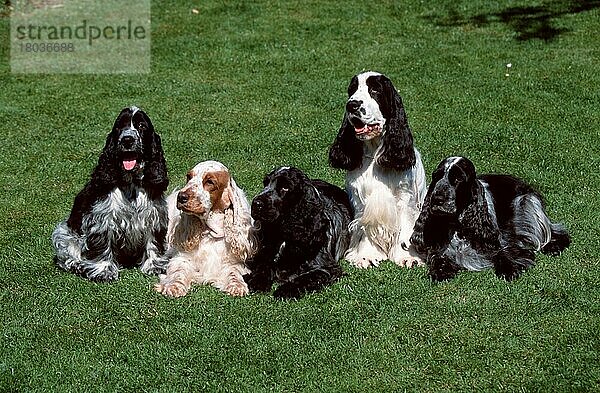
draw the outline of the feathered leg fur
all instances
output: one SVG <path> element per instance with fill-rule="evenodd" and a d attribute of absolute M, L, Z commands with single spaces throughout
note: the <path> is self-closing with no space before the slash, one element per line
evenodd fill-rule
<path fill-rule="evenodd" d="M 192 252 L 184 252 L 170 249 L 167 256 L 174 254 L 168 262 L 166 274 L 160 276 L 160 282 L 155 285 L 155 290 L 167 296 L 176 297 L 186 296 L 193 283 L 203 285 L 208 284 L 232 296 L 245 296 L 248 292 L 248 285 L 244 282 L 243 275 L 249 271 L 244 265 L 227 259 L 222 248 L 212 249 L 205 245 Z"/>
<path fill-rule="evenodd" d="M 457 264 L 449 257 L 445 255 L 438 253 L 431 253 L 428 257 L 427 261 L 428 269 L 428 274 L 431 279 L 435 282 L 443 281 L 452 279 L 462 268 Z"/>
<path fill-rule="evenodd" d="M 106 238 L 98 234 L 91 234 L 86 237 L 79 235 L 70 229 L 65 220 L 57 225 L 52 235 L 52 240 L 56 250 L 55 263 L 64 270 L 68 271 L 94 281 L 112 281 L 118 279 L 118 267 L 113 261 L 113 254 L 110 246 Z"/>
<path fill-rule="evenodd" d="M 165 230 L 161 231 L 154 231 L 152 235 L 148 240 L 145 249 L 145 253 L 141 267 L 141 271 L 146 274 L 160 274 L 165 273 L 168 260 L 164 255 L 165 241 Z"/>
<path fill-rule="evenodd" d="M 180 256 L 176 256 L 170 260 L 167 267 L 166 274 L 160 276 L 160 282 L 155 285 L 155 290 L 164 295 L 172 297 L 178 297 L 185 296 L 191 287 L 192 282 L 194 277 L 194 273 L 191 261 L 187 258 Z"/>
<path fill-rule="evenodd" d="M 552 223 L 545 212 L 541 198 L 537 193 L 528 193 L 516 197 L 512 203 L 514 210 L 514 220 L 512 224 L 510 233 L 503 233 L 503 241 L 504 245 L 499 252 L 491 258 L 497 275 L 509 281 L 519 277 L 522 272 L 535 263 L 535 251 L 541 251 L 546 254 L 553 255 L 559 255 L 570 243 L 570 238 L 562 225 Z"/>
<path fill-rule="evenodd" d="M 397 198 L 385 189 L 374 190 L 365 201 L 364 209 L 356 214 L 356 218 L 350 226 L 351 236 L 350 246 L 344 258 L 358 268 L 366 268 L 379 265 L 381 261 L 388 259 L 400 266 L 410 267 L 423 265 L 423 262 L 414 248 L 410 244 L 410 238 L 414 224 L 419 214 L 414 201 L 408 202 L 402 198 Z M 409 208 L 413 203 L 416 208 Z M 410 198 L 409 194 L 404 197 Z"/>
<path fill-rule="evenodd" d="M 274 297 L 280 299 L 296 299 L 301 297 L 305 294 L 321 290 L 337 281 L 343 274 L 342 269 L 329 252 L 321 250 L 317 256 L 312 260 L 301 263 L 305 267 L 301 269 L 302 273 L 291 276 L 274 291 Z M 302 250 L 292 250 L 292 247 L 286 247 L 280 256 L 281 261 L 286 264 L 293 260 L 302 261 Z M 293 266 L 298 263 L 292 263 Z"/>

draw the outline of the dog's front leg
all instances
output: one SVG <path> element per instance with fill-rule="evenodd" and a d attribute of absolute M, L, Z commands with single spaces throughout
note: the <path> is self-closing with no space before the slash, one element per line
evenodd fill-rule
<path fill-rule="evenodd" d="M 114 257 L 111 245 L 106 233 L 90 233 L 87 237 L 82 252 L 82 258 L 79 264 L 72 269 L 75 273 L 93 281 L 115 281 L 118 277 L 118 267 L 114 261 Z"/>
<path fill-rule="evenodd" d="M 166 228 L 163 228 L 162 230 L 154 232 L 150 238 L 147 241 L 144 257 L 140 268 L 143 273 L 148 274 L 164 274 L 167 268 L 168 258 L 164 255 Z"/>
<path fill-rule="evenodd" d="M 440 252 L 433 252 L 428 255 L 427 259 L 428 273 L 429 277 L 435 282 L 445 281 L 453 278 L 462 268 L 457 264 L 449 257 Z"/>
<path fill-rule="evenodd" d="M 297 265 L 296 271 L 301 273 L 292 275 L 290 279 L 278 287 L 274 293 L 274 297 L 280 299 L 296 299 L 301 298 L 304 294 L 318 291 L 338 280 L 343 274 L 341 267 L 337 261 L 330 255 L 322 250 L 317 257 L 310 261 Z M 285 262 L 289 262 L 293 256 L 288 254 L 281 257 L 286 257 Z"/>
<path fill-rule="evenodd" d="M 194 273 L 191 263 L 188 259 L 180 255 L 179 255 L 172 258 L 167 265 L 166 274 L 160 275 L 160 281 L 153 287 L 156 291 L 170 297 L 178 297 L 185 296 L 189 290 L 193 281 Z"/>
<path fill-rule="evenodd" d="M 247 285 L 250 292 L 266 292 L 270 291 L 273 284 L 273 266 L 277 251 L 277 247 L 272 247 L 262 246 L 255 255 L 246 262 L 247 267 L 250 269 L 250 273 L 243 275 L 243 278 Z"/>

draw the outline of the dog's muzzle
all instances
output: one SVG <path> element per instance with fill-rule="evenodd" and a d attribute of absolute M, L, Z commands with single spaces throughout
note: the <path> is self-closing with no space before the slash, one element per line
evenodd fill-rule
<path fill-rule="evenodd" d="M 121 155 L 122 163 L 123 168 L 127 171 L 131 171 L 135 169 L 139 164 L 138 162 L 139 154 L 138 154 L 141 149 L 138 132 L 134 129 L 129 128 L 122 131 L 119 137 L 118 144 Z"/>
<path fill-rule="evenodd" d="M 259 220 L 271 222 L 276 220 L 279 215 L 276 209 L 269 203 L 264 198 L 258 197 L 252 201 L 251 210 L 251 215 L 255 220 Z"/>
<path fill-rule="evenodd" d="M 436 185 L 432 193 L 430 201 L 430 208 L 431 212 L 438 214 L 449 215 L 455 214 L 457 210 L 455 200 L 456 196 L 453 188 L 446 182 L 440 180 Z"/>

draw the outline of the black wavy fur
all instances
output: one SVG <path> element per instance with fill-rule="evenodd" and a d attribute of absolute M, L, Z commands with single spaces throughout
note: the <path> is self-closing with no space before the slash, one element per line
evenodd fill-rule
<path fill-rule="evenodd" d="M 82 216 L 90 213 L 93 205 L 98 201 L 105 198 L 113 189 L 118 187 L 125 190 L 132 184 L 143 187 L 152 200 L 162 197 L 168 186 L 169 182 L 167 172 L 167 168 L 160 137 L 155 131 L 150 119 L 145 112 L 138 110 L 136 116 L 140 117 L 140 124 L 145 124 L 143 132 L 143 159 L 144 163 L 143 176 L 133 176 L 121 167 L 119 159 L 119 153 L 117 144 L 120 131 L 124 126 L 123 122 L 131 119 L 132 108 L 124 108 L 120 113 L 115 121 L 112 130 L 107 136 L 105 144 L 97 165 L 92 172 L 91 178 L 76 197 L 68 221 L 68 226 L 81 235 Z"/>
<path fill-rule="evenodd" d="M 252 216 L 258 229 L 257 235 L 260 245 L 258 253 L 246 263 L 251 272 L 243 277 L 252 292 L 269 292 L 274 282 L 280 284 L 273 294 L 277 298 L 299 298 L 307 293 L 317 291 L 337 281 L 343 273 L 338 261 L 343 255 L 349 241 L 348 226 L 352 219 L 352 209 L 347 195 L 341 188 L 319 180 L 311 180 L 299 169 L 286 167 L 275 170 L 266 176 L 264 180 L 265 189 L 252 200 Z"/>
<path fill-rule="evenodd" d="M 119 188 L 127 198 L 135 199 L 136 189 L 142 188 L 158 208 L 160 224 L 158 229 L 138 229 L 150 231 L 158 255 L 164 254 L 167 225 L 166 206 L 163 195 L 169 184 L 167 168 L 160 137 L 156 132 L 147 114 L 134 107 L 123 109 L 115 120 L 112 130 L 108 135 L 102 152 L 88 182 L 75 198 L 70 214 L 66 222 L 67 227 L 83 239 L 84 243 L 81 252 L 82 261 L 66 266 L 66 262 L 55 258 L 55 262 L 62 267 L 87 278 L 99 281 L 108 281 L 116 278 L 116 267 L 107 271 L 105 275 L 91 276 L 95 261 L 106 249 L 112 249 L 115 261 L 121 266 L 139 265 L 144 254 L 144 245 L 140 244 L 138 249 L 128 249 L 121 244 L 111 244 L 110 235 L 99 233 L 84 233 L 82 226 L 85 217 L 91 215 L 95 204 L 106 199 L 113 189 Z M 132 124 L 139 133 L 141 141 L 136 140 L 124 142 L 120 134 Z M 135 158 L 139 167 L 130 171 L 124 170 L 123 161 L 127 155 Z"/>
<path fill-rule="evenodd" d="M 534 264 L 536 246 L 532 239 L 543 241 L 532 228 L 543 225 L 535 217 L 540 216 L 550 230 L 551 238 L 541 249 L 544 254 L 557 255 L 570 245 L 570 237 L 561 225 L 551 223 L 543 210 L 543 201 L 541 195 L 520 179 L 506 175 L 486 175 L 476 176 L 475 167 L 471 161 L 463 157 L 452 157 L 442 161 L 432 175 L 432 181 L 429 187 L 420 216 L 415 224 L 411 242 L 425 259 L 429 269 L 428 273 L 432 280 L 441 281 L 453 278 L 463 267 L 459 258 L 463 258 L 468 248 L 476 252 L 479 257 L 488 261 L 494 269 L 497 276 L 509 281 L 516 278 L 526 269 Z M 493 205 L 492 214 L 489 209 L 486 191 L 490 194 Z M 534 203 L 542 208 L 534 208 Z"/>

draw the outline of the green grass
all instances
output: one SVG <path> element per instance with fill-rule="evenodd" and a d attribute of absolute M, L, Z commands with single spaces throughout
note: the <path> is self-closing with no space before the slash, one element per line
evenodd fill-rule
<path fill-rule="evenodd" d="M 200 2 L 155 1 L 152 8 L 152 73 L 145 75 L 11 75 L 9 64 L 9 18 L 0 12 L 0 270 L 0 391 L 249 391 L 420 391 L 600 391 L 600 125 L 600 4 L 596 1 L 478 1 L 392 2 L 253 1 L 236 3 L 209 0 Z M 277 165 L 295 165 L 314 176 L 342 185 L 344 174 L 327 167 L 327 150 L 341 122 L 349 77 L 366 68 L 387 73 L 400 91 L 428 174 L 446 155 L 468 155 L 481 172 L 513 173 L 535 185 L 547 198 L 549 216 L 569 227 L 574 243 L 560 258 L 538 257 L 538 265 L 512 284 L 500 281 L 490 272 L 463 274 L 449 283 L 432 285 L 423 269 L 405 270 L 388 263 L 366 272 L 344 265 L 347 275 L 338 284 L 296 302 L 277 302 L 264 294 L 232 299 L 209 287 L 197 287 L 183 299 L 167 299 L 151 290 L 156 279 L 128 269 L 115 284 L 94 284 L 56 269 L 49 237 L 56 223 L 68 214 L 73 198 L 87 180 L 119 109 L 135 103 L 148 113 L 162 136 L 173 188 L 182 184 L 186 171 L 199 161 L 213 158 L 227 164 L 250 197 L 259 192 L 263 175 Z"/>

